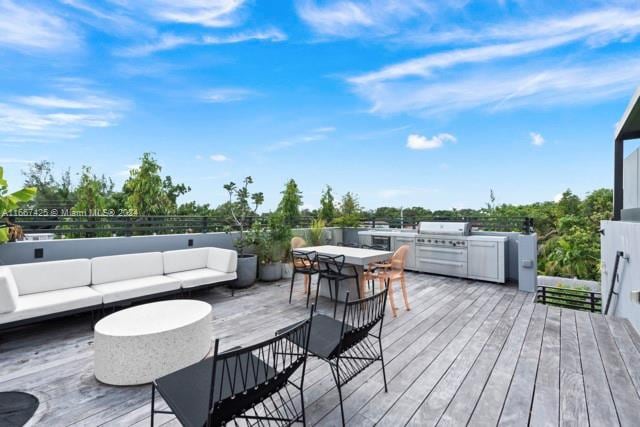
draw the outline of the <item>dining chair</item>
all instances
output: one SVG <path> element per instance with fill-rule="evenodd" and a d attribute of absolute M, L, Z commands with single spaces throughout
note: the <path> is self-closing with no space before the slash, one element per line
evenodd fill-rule
<path fill-rule="evenodd" d="M 303 237 L 296 236 L 291 239 L 290 244 L 292 250 L 302 248 L 307 246 L 307 242 Z M 309 294 L 310 291 L 311 277 L 309 274 L 305 274 L 304 277 L 305 294 Z M 294 276 L 296 267 L 294 263 L 293 267 L 294 269 Z M 292 256 L 292 261 L 296 261 L 293 258 Z M 291 297 L 290 300 L 291 303 Z"/>
<path fill-rule="evenodd" d="M 347 293 L 342 319 L 338 320 L 322 314 L 315 314 L 312 319 L 308 348 L 310 354 L 328 363 L 339 394 L 342 425 L 345 426 L 345 418 L 342 393 L 342 387 L 375 362 L 381 362 L 385 393 L 387 388 L 385 367 L 381 337 L 386 302 L 387 292 L 383 291 L 367 298 L 350 301 Z"/>
<path fill-rule="evenodd" d="M 274 337 L 246 347 L 236 347 L 224 352 L 219 352 L 219 339 L 215 339 L 213 356 L 202 361 L 154 380 L 152 384 L 151 415 L 151 426 L 154 426 L 154 414 L 174 414 L 181 425 L 189 427 L 207 427 L 231 425 L 291 425 L 295 423 L 305 424 L 304 395 L 304 379 L 313 314 L 312 307 L 310 317 Z M 170 410 L 159 410 L 155 408 L 156 391 L 162 396 Z M 300 370 L 301 374 L 296 378 L 295 373 Z"/>
<path fill-rule="evenodd" d="M 291 251 L 291 256 L 293 269 L 290 286 L 290 290 L 289 303 L 291 303 L 294 284 L 296 274 L 303 274 L 307 303 L 306 301 L 307 308 L 309 304 L 311 276 L 319 272 L 317 258 L 317 252 L 313 251 L 303 251 L 295 249 Z"/>
<path fill-rule="evenodd" d="M 318 278 L 316 290 L 315 304 L 317 308 L 319 291 L 321 282 L 324 278 L 328 282 L 330 295 L 333 300 L 334 296 L 334 318 L 337 313 L 337 308 L 340 284 L 344 281 L 349 280 L 355 280 L 358 296 L 360 299 L 360 285 L 359 276 L 355 266 L 345 264 L 346 259 L 345 255 L 331 256 L 318 254 L 317 258 L 318 270 Z M 334 287 L 332 292 L 332 283 Z"/>
<path fill-rule="evenodd" d="M 406 257 L 410 249 L 409 245 L 401 245 L 394 253 L 391 259 L 385 262 L 379 263 L 372 263 L 365 272 L 364 279 L 373 283 L 375 288 L 375 281 L 378 281 L 386 287 L 389 294 L 389 301 L 393 317 L 397 317 L 397 309 L 395 303 L 393 285 L 394 282 L 400 282 L 405 308 L 408 312 L 411 308 L 408 299 L 408 293 L 406 288 L 405 269 Z"/>

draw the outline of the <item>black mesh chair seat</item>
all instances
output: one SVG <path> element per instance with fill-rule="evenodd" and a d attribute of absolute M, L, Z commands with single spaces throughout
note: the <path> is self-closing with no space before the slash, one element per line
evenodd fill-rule
<path fill-rule="evenodd" d="M 313 321 L 310 333 L 308 351 L 313 355 L 327 360 L 336 357 L 339 349 L 342 335 L 342 330 L 343 322 L 322 314 L 318 314 L 313 317 Z M 345 330 L 349 331 L 353 328 L 349 325 L 345 325 Z M 277 332 L 285 331 L 290 327 Z M 300 345 L 303 343 L 295 343 Z"/>
<path fill-rule="evenodd" d="M 381 362 L 385 393 L 387 389 L 386 376 L 381 337 L 386 303 L 387 292 L 384 290 L 370 297 L 349 302 L 349 293 L 347 293 L 342 322 L 328 316 L 319 314 L 312 317 L 308 350 L 311 354 L 324 360 L 329 364 L 339 394 L 342 424 L 345 425 L 344 409 L 341 388 L 367 368 L 377 361 Z M 298 326 L 295 324 L 282 330 L 287 331 Z M 288 339 L 296 339 L 294 336 Z"/>
<path fill-rule="evenodd" d="M 151 415 L 151 426 L 153 427 L 155 413 L 174 414 L 182 425 L 189 427 L 213 427 L 228 425 L 291 425 L 295 423 L 305 423 L 303 383 L 312 318 L 310 313 L 309 319 L 299 323 L 272 338 L 241 348 L 236 348 L 219 353 L 219 339 L 215 340 L 213 356 L 202 361 L 157 379 L 152 382 Z M 155 397 L 156 389 L 164 399 L 170 410 L 159 410 L 155 408 Z M 299 369 L 303 370 L 299 380 L 295 382 L 291 377 Z"/>
<path fill-rule="evenodd" d="M 209 401 L 211 385 L 213 358 L 209 357 L 200 362 L 155 380 L 156 387 L 181 423 L 187 427 L 201 427 L 206 424 L 209 411 Z M 223 375 L 223 361 L 218 361 L 214 389 L 214 396 L 221 396 L 223 400 L 235 394 L 241 393 L 246 388 L 252 388 L 275 376 L 275 370 L 267 364 L 250 353 L 246 353 L 237 358 L 241 369 L 235 370 L 235 378 L 231 381 Z M 248 376 L 244 382 L 240 375 L 247 368 L 255 370 L 257 376 Z M 231 390 L 231 384 L 234 384 L 235 390 Z M 220 392 L 220 387 L 224 388 Z"/>

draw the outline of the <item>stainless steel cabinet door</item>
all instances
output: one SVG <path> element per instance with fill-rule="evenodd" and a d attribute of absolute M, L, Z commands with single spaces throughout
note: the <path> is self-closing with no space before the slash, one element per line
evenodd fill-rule
<path fill-rule="evenodd" d="M 410 249 L 407 255 L 405 266 L 406 269 L 415 270 L 416 268 L 415 243 L 415 239 L 408 237 L 394 237 L 391 242 L 393 251 L 397 250 L 400 246 L 405 245 L 409 245 Z"/>
<path fill-rule="evenodd" d="M 498 242 L 480 241 L 468 241 L 468 277 L 478 279 L 492 281 L 497 281 L 499 278 L 499 246 Z"/>

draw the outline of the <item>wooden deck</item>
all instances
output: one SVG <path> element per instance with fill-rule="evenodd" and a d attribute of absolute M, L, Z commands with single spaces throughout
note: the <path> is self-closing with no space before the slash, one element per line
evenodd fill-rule
<path fill-rule="evenodd" d="M 409 290 L 413 309 L 408 313 L 400 307 L 398 318 L 386 317 L 383 341 L 389 387 L 384 393 L 379 364 L 370 367 L 343 389 L 348 425 L 420 425 L 558 425 L 593 426 L 638 425 L 640 418 L 640 337 L 626 320 L 533 304 L 532 295 L 519 292 L 512 286 L 504 286 L 410 273 Z M 42 403 L 30 425 L 145 426 L 149 424 L 150 387 L 113 387 L 99 384 L 93 376 L 92 334 L 88 316 L 58 320 L 0 335 L 0 391 L 20 390 L 36 394 Z M 213 304 L 213 328 L 224 349 L 272 336 L 275 330 L 305 316 L 302 283 L 297 284 L 293 303 L 288 305 L 288 283 L 281 282 L 273 284 L 260 284 L 231 298 L 228 289 L 216 289 L 195 296 Z M 313 359 L 307 366 L 305 398 L 309 424 L 328 426 L 339 425 L 338 397 L 328 367 Z M 156 425 L 179 425 L 175 419 L 160 415 Z M 324 300 L 319 310 L 328 312 L 332 307 Z"/>

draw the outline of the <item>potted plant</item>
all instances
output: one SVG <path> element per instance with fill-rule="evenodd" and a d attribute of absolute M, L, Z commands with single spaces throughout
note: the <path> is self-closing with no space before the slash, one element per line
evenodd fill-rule
<path fill-rule="evenodd" d="M 274 281 L 282 279 L 282 261 L 286 256 L 288 241 L 291 235 L 291 231 L 281 213 L 277 212 L 270 215 L 267 228 L 263 228 L 257 232 L 255 241 L 260 263 L 259 276 L 262 281 Z"/>
<path fill-rule="evenodd" d="M 306 232 L 307 240 L 311 246 L 320 246 L 325 244 L 326 240 L 324 235 L 326 223 L 323 219 L 319 218 L 312 220 L 310 229 Z"/>
<path fill-rule="evenodd" d="M 257 276 L 257 265 L 258 257 L 254 254 L 249 254 L 245 253 L 246 249 L 254 245 L 255 236 L 251 233 L 247 233 L 246 229 L 255 215 L 259 206 L 263 203 L 264 199 L 263 193 L 259 192 L 255 193 L 249 193 L 248 186 L 254 182 L 250 176 L 243 179 L 242 186 L 238 186 L 233 182 L 224 185 L 224 189 L 229 193 L 229 210 L 233 226 L 239 233 L 239 237 L 233 242 L 238 254 L 237 279 L 232 282 L 231 286 L 235 288 L 245 288 L 254 284 Z"/>

